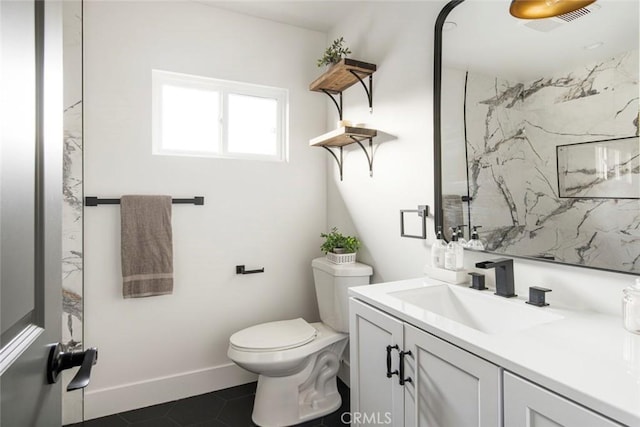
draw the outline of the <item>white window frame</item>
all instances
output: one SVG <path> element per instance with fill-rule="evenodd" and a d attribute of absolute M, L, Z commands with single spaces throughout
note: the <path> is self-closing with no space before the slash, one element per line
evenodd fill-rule
<path fill-rule="evenodd" d="M 201 157 L 235 159 L 243 159 L 288 162 L 289 143 L 288 120 L 288 89 L 218 79 L 153 69 L 152 74 L 152 153 L 156 155 Z M 220 133 L 217 153 L 203 151 L 167 149 L 162 147 L 162 89 L 165 84 L 181 87 L 215 91 L 219 93 L 219 125 Z M 230 94 L 275 99 L 277 103 L 276 155 L 269 155 L 250 153 L 229 153 L 228 148 L 228 99 Z"/>

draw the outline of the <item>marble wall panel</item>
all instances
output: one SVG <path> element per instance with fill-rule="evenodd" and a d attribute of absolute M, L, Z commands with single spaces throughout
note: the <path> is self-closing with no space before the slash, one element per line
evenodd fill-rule
<path fill-rule="evenodd" d="M 489 250 L 511 254 L 552 257 L 559 261 L 608 269 L 640 272 L 640 201 L 619 199 L 561 198 L 558 187 L 556 146 L 639 135 L 638 70 L 638 51 L 631 51 L 606 60 L 535 81 L 520 82 L 474 73 L 468 74 L 466 108 L 467 146 L 471 218 L 472 224 L 483 226 L 481 237 L 487 241 Z M 629 172 L 632 180 L 638 181 L 638 167 Z"/>
<path fill-rule="evenodd" d="M 83 168 L 82 60 L 82 2 L 78 0 L 63 1 L 63 27 L 64 109 L 63 124 L 64 128 L 63 177 L 62 271 L 63 275 L 62 286 L 63 309 L 62 326 L 62 342 L 66 345 L 68 350 L 82 350 L 83 342 Z M 83 391 L 63 392 L 63 425 L 83 421 Z M 75 373 L 75 370 L 63 371 L 63 384 L 67 384 Z"/>

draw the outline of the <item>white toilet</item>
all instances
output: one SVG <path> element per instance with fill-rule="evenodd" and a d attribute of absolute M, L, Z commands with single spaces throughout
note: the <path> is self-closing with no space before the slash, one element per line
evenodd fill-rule
<path fill-rule="evenodd" d="M 300 318 L 261 324 L 244 329 L 231 335 L 228 353 L 229 358 L 244 369 L 259 374 L 252 418 L 254 423 L 264 427 L 290 426 L 323 416 L 337 410 L 342 402 L 337 389 L 336 380 L 342 354 L 347 344 L 348 334 L 348 287 L 369 284 L 372 267 L 361 263 L 337 265 L 322 257 L 312 260 L 312 266 L 321 322 L 309 323 Z"/>

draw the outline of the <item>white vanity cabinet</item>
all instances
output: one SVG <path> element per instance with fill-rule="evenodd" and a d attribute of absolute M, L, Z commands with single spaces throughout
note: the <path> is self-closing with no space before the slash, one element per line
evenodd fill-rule
<path fill-rule="evenodd" d="M 504 424 L 508 427 L 621 427 L 622 425 L 612 421 L 557 394 L 541 387 L 529 381 L 505 371 L 504 376 Z"/>
<path fill-rule="evenodd" d="M 640 337 L 623 329 L 618 316 L 560 307 L 540 308 L 529 306 L 523 297 L 507 299 L 427 278 L 407 280 L 350 288 L 351 400 L 354 426 L 389 425 L 403 427 L 640 427 Z M 390 374 L 387 378 L 386 353 L 387 345 L 390 349 Z"/>
<path fill-rule="evenodd" d="M 383 425 L 404 426 L 404 387 L 399 384 L 398 378 L 399 362 L 397 349 L 403 349 L 403 322 L 350 297 L 349 303 L 350 323 L 350 363 L 351 425 L 356 426 Z M 387 375 L 387 354 L 389 354 L 389 375 Z"/>
<path fill-rule="evenodd" d="M 500 389 L 501 368 L 419 329 L 352 298 L 350 304 L 351 404 L 352 426 L 368 426 L 385 424 L 397 427 L 408 426 L 439 427 L 463 426 L 494 427 L 501 426 Z M 387 363 L 389 353 L 391 364 Z"/>
<path fill-rule="evenodd" d="M 411 382 L 405 384 L 405 422 L 407 426 L 436 427 L 463 426 L 486 427 L 497 427 L 501 425 L 500 390 L 501 368 L 430 334 L 405 323 L 404 328 L 404 343 L 405 351 L 411 351 L 410 355 L 405 356 L 405 376 L 411 378 Z"/>

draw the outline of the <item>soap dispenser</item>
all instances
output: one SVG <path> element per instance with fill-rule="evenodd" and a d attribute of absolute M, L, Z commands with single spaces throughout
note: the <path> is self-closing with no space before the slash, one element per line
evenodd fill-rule
<path fill-rule="evenodd" d="M 477 228 L 481 228 L 481 226 L 475 226 L 474 224 L 471 236 L 471 240 L 469 240 L 466 246 L 468 248 L 474 250 L 478 250 L 482 251 L 486 249 L 485 248 L 484 244 L 479 238 Z"/>
<path fill-rule="evenodd" d="M 462 245 L 459 244 L 457 235 L 457 231 L 455 227 L 451 228 L 452 232 L 451 240 L 447 246 L 445 252 L 445 269 L 452 270 L 461 270 L 463 266 L 463 259 L 464 251 Z"/>
<path fill-rule="evenodd" d="M 464 225 L 458 225 L 457 230 L 457 238 L 458 242 L 463 248 L 467 246 L 467 241 L 464 237 L 464 227 L 468 227 L 467 226 L 463 224 Z"/>
<path fill-rule="evenodd" d="M 623 317 L 624 327 L 629 331 L 636 334 L 640 334 L 640 278 L 636 278 L 634 284 L 628 287 L 623 290 Z"/>
<path fill-rule="evenodd" d="M 442 231 L 442 227 L 438 225 L 438 229 L 436 237 L 436 241 L 432 244 L 431 249 L 431 266 L 435 268 L 444 268 L 445 260 L 445 252 L 447 245 L 443 239 Z"/>

